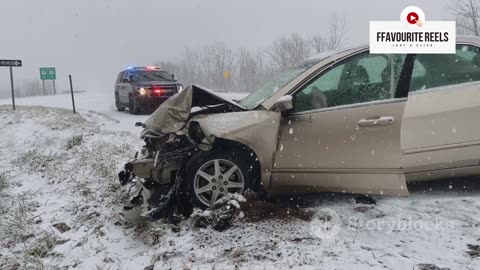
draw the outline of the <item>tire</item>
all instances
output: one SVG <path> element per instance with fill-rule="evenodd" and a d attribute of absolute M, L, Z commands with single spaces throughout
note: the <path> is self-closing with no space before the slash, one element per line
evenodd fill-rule
<path fill-rule="evenodd" d="M 119 100 L 118 95 L 115 95 L 115 104 L 118 112 L 119 111 L 125 111 L 125 107 L 121 105 Z"/>
<path fill-rule="evenodd" d="M 256 185 L 252 168 L 251 159 L 247 157 L 240 151 L 225 151 L 213 150 L 208 152 L 202 152 L 198 154 L 189 161 L 186 166 L 181 191 L 181 197 L 186 209 L 190 211 L 196 207 L 204 209 L 211 205 L 214 202 L 229 193 L 242 193 L 249 189 L 253 190 Z M 215 168 L 220 168 L 220 172 L 218 172 Z M 215 200 L 214 193 L 217 196 Z M 230 178 L 227 174 L 230 174 Z"/>
<path fill-rule="evenodd" d="M 140 113 L 140 110 L 138 102 L 131 94 L 129 97 L 129 109 L 130 113 L 136 115 Z"/>

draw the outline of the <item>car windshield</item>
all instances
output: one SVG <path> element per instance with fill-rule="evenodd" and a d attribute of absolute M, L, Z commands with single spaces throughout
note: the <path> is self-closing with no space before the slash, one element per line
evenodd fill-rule
<path fill-rule="evenodd" d="M 134 82 L 139 82 L 160 81 L 173 81 L 172 77 L 168 72 L 162 71 L 138 70 L 140 71 L 136 71 L 132 72 L 131 76 L 131 80 Z"/>
<path fill-rule="evenodd" d="M 254 92 L 240 101 L 238 103 L 248 109 L 252 109 L 258 106 L 264 101 L 297 77 L 320 61 L 319 59 L 310 59 L 302 62 L 298 65 L 283 72 L 276 76 L 274 79 L 258 89 Z"/>

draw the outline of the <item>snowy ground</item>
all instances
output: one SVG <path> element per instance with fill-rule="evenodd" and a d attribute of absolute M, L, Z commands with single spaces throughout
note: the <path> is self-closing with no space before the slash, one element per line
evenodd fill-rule
<path fill-rule="evenodd" d="M 0 269 L 266 269 L 480 269 L 480 182 L 477 178 L 466 181 L 455 180 L 411 186 L 412 194 L 409 198 L 379 197 L 376 205 L 360 205 L 349 195 L 319 195 L 279 200 L 276 204 L 256 204 L 257 212 L 266 218 L 257 220 L 246 217 L 237 221 L 234 227 L 220 233 L 210 228 L 202 229 L 193 228 L 191 220 L 183 220 L 177 228 L 159 222 L 143 227 L 135 227 L 124 223 L 118 216 L 125 199 L 124 192 L 117 183 L 116 173 L 142 143 L 138 138 L 139 129 L 132 126 L 135 122 L 144 120 L 147 116 L 137 116 L 115 111 L 110 95 L 98 93 L 77 94 L 77 107 L 80 113 L 74 116 L 69 110 L 69 95 L 18 99 L 16 104 L 21 104 L 14 113 L 9 105 L 0 105 L 0 252 Z M 299 210 L 315 213 L 312 219 L 297 219 Z M 0 104 L 9 104 L 10 100 L 0 100 Z M 38 105 L 57 108 L 43 108 Z"/>

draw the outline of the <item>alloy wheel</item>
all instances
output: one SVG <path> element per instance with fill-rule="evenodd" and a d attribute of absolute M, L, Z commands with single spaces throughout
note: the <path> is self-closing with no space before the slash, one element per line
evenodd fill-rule
<path fill-rule="evenodd" d="M 194 178 L 194 192 L 200 202 L 207 206 L 211 205 L 219 199 L 229 194 L 237 193 L 241 194 L 245 187 L 245 180 L 242 171 L 236 164 L 231 161 L 223 159 L 215 159 L 207 161 L 197 171 Z"/>

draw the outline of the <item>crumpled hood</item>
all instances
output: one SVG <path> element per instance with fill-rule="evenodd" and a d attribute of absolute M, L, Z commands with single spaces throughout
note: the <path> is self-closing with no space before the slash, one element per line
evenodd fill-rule
<path fill-rule="evenodd" d="M 161 105 L 159 107 L 144 123 L 146 128 L 160 134 L 167 134 L 180 131 L 188 121 L 193 107 L 198 107 L 218 105 L 221 104 L 227 106 L 229 111 L 245 111 L 246 109 L 234 102 L 223 98 L 214 92 L 196 85 L 192 85 L 171 97 Z"/>

